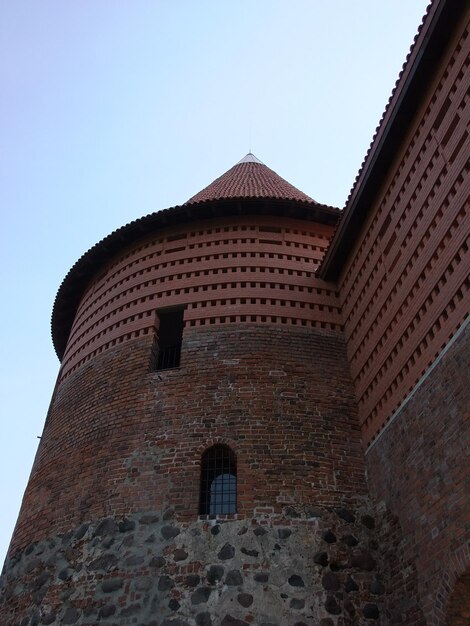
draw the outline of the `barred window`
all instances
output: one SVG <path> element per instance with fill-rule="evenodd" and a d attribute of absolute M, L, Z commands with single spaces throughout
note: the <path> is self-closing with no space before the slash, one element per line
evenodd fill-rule
<path fill-rule="evenodd" d="M 152 369 L 161 370 L 180 367 L 181 350 L 184 322 L 184 308 L 179 307 L 167 310 L 158 310 L 159 324 L 158 336 L 153 349 L 153 357 L 154 365 Z"/>
<path fill-rule="evenodd" d="M 214 515 L 231 514 L 236 513 L 236 457 L 232 450 L 227 446 L 219 444 L 213 446 L 203 453 L 201 467 L 200 502 L 199 513 L 205 515 Z"/>

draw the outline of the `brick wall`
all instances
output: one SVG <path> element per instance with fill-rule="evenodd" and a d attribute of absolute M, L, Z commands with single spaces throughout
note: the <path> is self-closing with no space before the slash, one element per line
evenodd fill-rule
<path fill-rule="evenodd" d="M 333 505 L 365 496 L 362 452 L 352 389 L 341 336 L 330 332 L 249 324 L 185 329 L 180 369 L 149 372 L 152 337 L 134 339 L 106 351 L 78 369 L 58 386 L 28 486 L 13 541 L 13 550 L 51 531 L 60 532 L 86 519 L 111 515 L 126 515 L 135 510 L 159 510 L 171 504 L 179 516 L 186 519 L 197 515 L 200 455 L 214 441 L 226 441 L 237 453 L 239 478 L 239 514 L 252 515 L 265 506 L 278 513 L 288 506 Z"/>
<path fill-rule="evenodd" d="M 366 489 L 364 462 L 344 341 L 340 333 L 309 328 L 250 323 L 188 327 L 184 331 L 181 365 L 178 369 L 150 371 L 152 335 L 131 339 L 104 351 L 66 377 L 57 387 L 0 583 L 0 621 L 4 624 L 84 624 L 109 623 L 124 626 L 134 621 L 153 626 L 244 626 L 254 623 L 282 626 L 334 626 L 368 618 L 381 625 L 380 599 L 385 591 L 373 521 Z M 237 457 L 238 513 L 213 519 L 198 516 L 201 453 L 217 441 L 231 446 Z"/>
<path fill-rule="evenodd" d="M 86 291 L 78 307 L 62 362 L 61 381 L 82 365 L 113 346 L 155 332 L 155 309 L 173 306 L 185 306 L 184 323 L 187 327 L 251 322 L 336 330 L 342 328 L 339 303 L 334 286 L 315 277 L 315 273 L 333 232 L 333 226 L 313 222 L 265 216 L 244 216 L 210 220 L 163 230 L 124 251 L 100 271 Z"/>
<path fill-rule="evenodd" d="M 454 342 L 366 454 L 367 469 L 371 494 L 382 522 L 379 531 L 379 542 L 384 551 L 385 565 L 384 569 L 388 574 L 390 624 L 404 623 L 408 626 L 424 623 L 435 626 L 459 624 L 458 620 L 446 622 L 448 613 L 463 614 L 464 606 L 468 612 L 468 586 L 459 594 L 456 587 L 456 602 L 450 603 L 450 595 L 458 581 L 463 590 L 470 566 L 470 518 L 469 499 L 470 470 L 468 446 L 470 441 L 470 401 L 468 396 L 470 363 L 470 323 L 459 334 Z M 421 611 L 426 621 L 421 621 Z"/>
<path fill-rule="evenodd" d="M 386 611 L 390 624 L 433 625 L 449 624 L 447 614 L 462 615 L 469 608 L 461 598 L 469 595 L 466 573 L 469 566 L 468 458 L 470 409 L 468 372 L 469 248 L 470 173 L 469 169 L 470 125 L 470 14 L 468 8 L 436 66 L 434 79 L 420 95 L 408 134 L 396 151 L 394 163 L 377 184 L 367 218 L 338 281 L 351 372 L 356 391 L 359 417 L 365 446 L 369 485 L 380 525 L 379 540 L 384 571 L 388 573 Z M 456 583 L 453 601 L 448 600 Z"/>
<path fill-rule="evenodd" d="M 447 617 L 449 626 L 466 626 L 470 621 L 470 597 L 467 590 L 470 588 L 470 570 L 467 570 L 457 581 L 448 602 L 448 606 Z"/>
<path fill-rule="evenodd" d="M 417 109 L 413 127 L 397 155 L 394 167 L 383 181 L 367 222 L 351 254 L 339 282 L 349 357 L 357 395 L 359 416 L 366 445 L 370 443 L 460 326 L 468 312 L 469 285 L 467 279 L 470 262 L 468 220 L 470 185 L 469 166 L 470 122 L 469 78 L 470 39 L 468 17 L 460 24 L 460 30 L 436 74 L 435 81 Z"/>

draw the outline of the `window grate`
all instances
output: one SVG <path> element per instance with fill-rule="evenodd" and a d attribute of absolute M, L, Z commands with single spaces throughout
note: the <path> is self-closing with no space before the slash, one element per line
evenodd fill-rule
<path fill-rule="evenodd" d="M 180 363 L 181 351 L 181 344 L 176 344 L 178 345 L 162 348 L 160 348 L 158 352 L 157 370 L 169 369 L 179 367 Z"/>
<path fill-rule="evenodd" d="M 158 337 L 154 348 L 155 362 L 155 370 L 161 370 L 180 367 L 181 352 L 184 324 L 184 308 L 175 308 L 173 309 L 157 311 L 158 317 Z"/>
<path fill-rule="evenodd" d="M 215 445 L 208 449 L 202 457 L 201 470 L 200 514 L 207 515 L 219 515 L 236 513 L 236 490 L 236 459 L 234 453 L 227 446 L 221 445 Z"/>

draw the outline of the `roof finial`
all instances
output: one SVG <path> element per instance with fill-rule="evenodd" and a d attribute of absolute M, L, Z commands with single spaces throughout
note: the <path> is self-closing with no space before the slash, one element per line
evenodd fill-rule
<path fill-rule="evenodd" d="M 263 165 L 265 164 L 261 161 L 254 155 L 250 152 L 238 162 L 237 165 L 243 163 L 250 163 L 248 162 L 254 163 L 258 163 Z"/>

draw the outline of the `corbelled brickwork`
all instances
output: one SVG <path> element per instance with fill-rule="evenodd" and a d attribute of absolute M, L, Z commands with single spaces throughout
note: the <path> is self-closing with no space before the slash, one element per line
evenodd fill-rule
<path fill-rule="evenodd" d="M 470 429 L 468 292 L 470 69 L 469 5 L 455 0 L 433 0 L 339 223 L 337 209 L 319 204 L 290 185 L 251 154 L 184 205 L 146 216 L 114 232 L 80 258 L 61 285 L 54 307 L 51 331 L 62 366 L 0 584 L 0 622 L 9 626 L 50 624 L 172 626 L 353 626 L 366 625 L 463 626 L 470 616 L 470 515 L 468 499 Z M 199 516 L 199 499 L 220 505 L 216 491 L 224 481 L 231 486 L 225 497 L 233 512 L 236 464 L 236 513 Z M 171 369 L 162 369 L 161 355 L 178 343 Z M 231 460 L 228 467 L 206 452 L 213 446 Z"/>
<path fill-rule="evenodd" d="M 339 303 L 334 286 L 314 276 L 333 232 L 333 226 L 284 218 L 282 222 L 271 217 L 244 216 L 236 218 L 200 221 L 197 225 L 168 229 L 138 244 L 116 258 L 102 270 L 86 291 L 78 308 L 62 362 L 61 380 L 81 365 L 113 346 L 155 332 L 156 309 L 180 305 L 186 307 L 184 317 L 187 328 L 208 325 L 249 323 L 291 325 L 338 330 L 341 326 Z"/>
<path fill-rule="evenodd" d="M 378 535 L 388 594 L 384 609 L 390 624 L 454 626 L 462 624 L 470 613 L 468 580 L 470 568 L 469 538 L 470 510 L 468 447 L 470 442 L 469 357 L 468 321 L 469 303 L 469 197 L 470 51 L 469 6 L 435 2 L 404 76 L 418 55 L 435 54 L 435 42 L 425 51 L 425 41 L 437 36 L 431 25 L 444 5 L 448 19 L 462 13 L 447 33 L 446 45 L 424 90 L 422 83 L 409 118 L 390 134 L 396 147 L 387 169 L 375 171 L 375 185 L 367 201 L 367 211 L 350 252 L 345 255 L 338 281 L 351 373 L 354 380 L 364 441 L 369 447 L 366 458 L 369 485 L 380 525 Z M 394 99 L 377 138 L 383 141 L 387 123 L 392 124 L 393 106 L 399 106 Z M 406 99 L 406 81 L 397 86 L 402 102 Z M 350 205 L 361 206 L 353 191 Z"/>
<path fill-rule="evenodd" d="M 112 236 L 87 253 L 71 271 L 60 289 L 53 314 L 53 334 L 63 362 L 12 542 L 2 582 L 2 621 L 21 617 L 22 626 L 41 623 L 89 624 L 105 620 L 121 625 L 132 623 L 232 626 L 252 623 L 312 625 L 322 618 L 326 626 L 359 616 L 381 619 L 377 599 L 383 591 L 368 500 L 360 435 L 335 286 L 314 276 L 333 233 L 337 210 L 299 199 L 277 197 L 260 203 L 227 199 L 207 210 L 205 201 L 184 209 L 184 223 L 178 207 L 169 210 L 169 218 L 156 214 L 123 228 L 120 238 Z M 213 445 L 229 446 L 236 461 L 236 514 L 199 515 L 202 456 Z M 157 368 L 159 354 L 174 341 L 176 321 L 163 323 L 177 306 L 182 327 L 181 360 L 170 369 Z M 265 175 L 282 191 L 286 183 L 262 164 L 249 162 L 235 168 L 237 186 L 242 175 L 250 188 L 254 166 L 257 181 Z"/>
<path fill-rule="evenodd" d="M 468 245 L 468 221 L 470 185 L 469 142 L 470 107 L 468 103 L 468 76 L 470 60 L 470 30 L 467 19 L 452 44 L 452 51 L 437 81 L 418 110 L 406 144 L 396 156 L 394 167 L 383 182 L 378 199 L 371 208 L 368 220 L 350 255 L 339 282 L 351 370 L 356 387 L 359 415 L 366 443 L 370 443 L 459 327 L 468 311 L 469 287 L 467 280 L 470 257 Z"/>
<path fill-rule="evenodd" d="M 468 272 L 470 265 L 469 247 L 470 172 L 469 168 L 470 80 L 470 14 L 468 4 L 447 40 L 447 45 L 430 83 L 417 96 L 408 129 L 385 175 L 380 178 L 351 252 L 347 256 L 338 283 L 351 371 L 354 380 L 364 441 L 369 447 L 366 456 L 369 484 L 380 526 L 378 536 L 387 575 L 385 611 L 391 624 L 456 626 L 470 614 L 469 486 L 470 468 L 468 449 L 470 444 L 469 353 L 468 315 L 470 307 Z M 458 7 L 447 2 L 448 15 L 456 14 Z M 440 7 L 435 2 L 430 15 Z M 430 39 L 429 30 L 421 35 Z"/>

